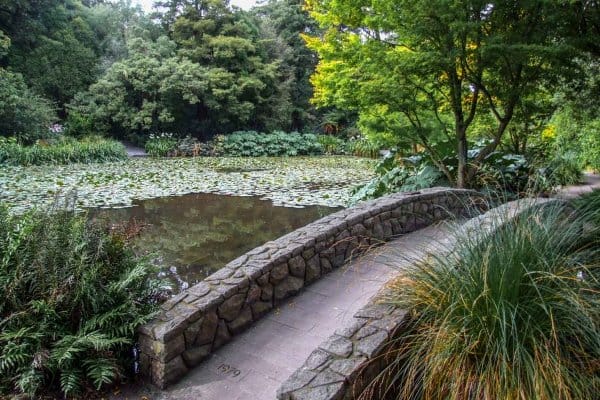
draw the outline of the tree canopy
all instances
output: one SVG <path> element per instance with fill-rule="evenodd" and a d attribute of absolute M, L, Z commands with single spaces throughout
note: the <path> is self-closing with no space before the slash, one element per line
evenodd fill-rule
<path fill-rule="evenodd" d="M 307 5 L 312 15 L 326 31 L 322 37 L 305 36 L 308 46 L 319 54 L 320 61 L 312 81 L 315 87 L 315 103 L 322 106 L 332 105 L 359 110 L 362 120 L 385 118 L 384 125 L 426 148 L 433 161 L 448 178 L 460 187 L 468 186 L 480 162 L 497 148 L 520 106 L 542 86 L 551 86 L 558 78 L 574 71 L 573 58 L 579 54 L 569 34 L 569 21 L 565 17 L 565 4 L 558 1 L 494 2 L 485 1 L 403 0 L 368 1 L 364 0 L 308 0 Z M 468 163 L 469 142 L 475 139 L 475 126 L 484 120 L 487 128 L 484 134 L 490 142 L 474 159 L 472 163 Z M 457 167 L 445 162 L 435 143 L 448 140 L 454 147 L 457 160 Z"/>

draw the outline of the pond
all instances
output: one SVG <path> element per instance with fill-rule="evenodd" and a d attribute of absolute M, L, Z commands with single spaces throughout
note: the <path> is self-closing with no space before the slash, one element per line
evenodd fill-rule
<path fill-rule="evenodd" d="M 140 234 L 132 240 L 134 247 L 139 255 L 151 253 L 153 262 L 161 267 L 161 275 L 170 277 L 174 284 L 175 291 L 198 282 L 222 267 L 228 262 L 256 247 L 305 225 L 337 210 L 338 208 L 319 206 L 312 206 L 297 208 L 274 206 L 272 202 L 253 197 L 227 196 L 211 194 L 192 194 L 183 196 L 160 198 L 134 202 L 134 207 L 114 209 L 96 209 L 89 212 L 92 218 L 105 220 L 114 224 L 130 221 L 132 229 L 141 228 Z"/>
<path fill-rule="evenodd" d="M 365 183 L 374 176 L 375 160 L 352 157 L 229 158 L 224 157 L 167 159 L 133 158 L 123 162 L 30 167 L 0 166 L 0 203 L 6 204 L 15 214 L 34 207 L 43 207 L 53 202 L 57 195 L 76 191 L 75 208 L 93 210 L 92 216 L 105 218 L 114 223 L 135 220 L 143 229 L 134 244 L 139 253 L 154 253 L 154 261 L 162 267 L 162 274 L 172 276 L 175 289 L 193 284 L 248 250 L 291 231 L 345 206 L 353 187 Z"/>

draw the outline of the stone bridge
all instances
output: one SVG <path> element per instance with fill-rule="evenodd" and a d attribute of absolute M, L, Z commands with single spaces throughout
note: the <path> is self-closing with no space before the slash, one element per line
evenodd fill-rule
<path fill-rule="evenodd" d="M 443 188 L 434 188 L 412 193 L 401 193 L 363 203 L 357 206 L 337 212 L 257 248 L 234 260 L 202 282 L 162 304 L 159 316 L 154 321 L 140 328 L 140 365 L 142 374 L 160 389 L 176 382 L 213 353 L 291 297 L 321 278 L 377 245 L 426 227 L 448 218 L 471 216 L 483 207 L 482 197 L 474 191 Z"/>

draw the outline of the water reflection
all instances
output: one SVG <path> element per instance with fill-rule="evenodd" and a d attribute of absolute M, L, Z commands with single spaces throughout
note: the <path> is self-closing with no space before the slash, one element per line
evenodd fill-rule
<path fill-rule="evenodd" d="M 184 288 L 203 279 L 235 258 L 256 247 L 337 210 L 336 208 L 316 206 L 303 208 L 290 208 L 274 206 L 270 202 L 253 197 L 239 197 L 208 194 L 192 194 L 183 196 L 159 198 L 134 202 L 135 206 L 130 208 L 93 210 L 92 217 L 106 219 L 111 223 L 117 223 L 133 220 L 147 225 L 133 242 L 135 250 L 141 254 L 153 254 L 155 262 L 161 266 L 163 273 L 172 276 L 179 286 Z"/>

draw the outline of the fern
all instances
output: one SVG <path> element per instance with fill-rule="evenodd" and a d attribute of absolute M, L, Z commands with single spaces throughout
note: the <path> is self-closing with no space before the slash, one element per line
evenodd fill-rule
<path fill-rule="evenodd" d="M 66 396 L 75 396 L 85 388 L 92 386 L 98 389 L 125 374 L 133 363 L 130 348 L 137 327 L 148 320 L 155 310 L 153 299 L 158 285 L 150 278 L 151 266 L 136 260 L 120 238 L 112 236 L 104 228 L 88 224 L 85 215 L 76 215 L 69 207 L 73 200 L 67 199 L 48 212 L 32 211 L 18 218 L 12 216 L 0 205 L 0 283 L 4 289 L 4 296 L 0 297 L 0 396 L 26 392 L 30 397 L 59 392 Z"/>

